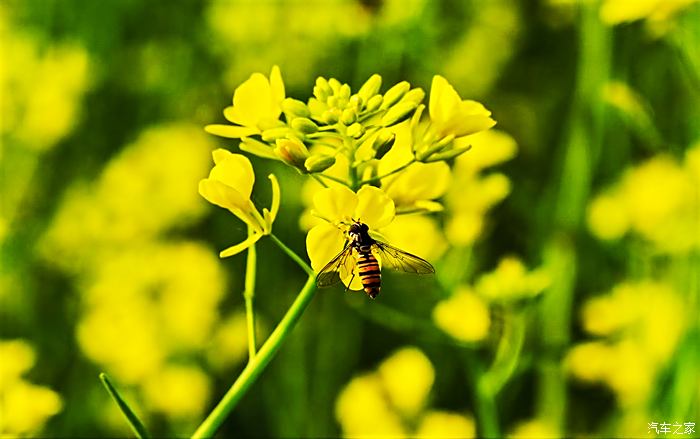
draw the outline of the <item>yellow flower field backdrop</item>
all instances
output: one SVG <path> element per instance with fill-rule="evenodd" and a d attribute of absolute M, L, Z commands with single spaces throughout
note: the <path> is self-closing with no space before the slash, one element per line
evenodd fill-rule
<path fill-rule="evenodd" d="M 236 0 L 179 1 L 8 0 L 0 5 L 0 436 L 111 437 L 135 434 L 99 378 L 103 371 L 152 436 L 286 437 L 657 437 L 696 437 L 700 406 L 700 5 L 699 1 L 548 0 L 431 1 L 423 0 L 242 1 Z M 377 258 L 382 270 L 381 293 L 373 300 L 363 293 L 355 256 L 345 260 L 335 287 L 315 289 L 315 275 L 343 248 L 355 220 L 368 224 L 372 237 L 430 261 L 435 275 L 396 274 L 389 259 Z M 233 397 L 219 421 L 209 416 L 234 382 Z"/>

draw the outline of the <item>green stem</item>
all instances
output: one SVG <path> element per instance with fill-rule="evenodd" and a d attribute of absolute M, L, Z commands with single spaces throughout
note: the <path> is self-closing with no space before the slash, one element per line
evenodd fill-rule
<path fill-rule="evenodd" d="M 372 184 L 370 183 L 378 182 L 385 178 L 395 174 L 405 169 L 412 164 L 416 162 L 415 158 L 403 165 L 383 175 L 370 178 L 359 183 L 360 186 L 367 184 Z"/>
<path fill-rule="evenodd" d="M 344 185 L 349 187 L 349 183 L 339 178 L 324 174 L 316 174 L 319 176 Z"/>
<path fill-rule="evenodd" d="M 269 363 L 280 348 L 282 344 L 288 337 L 313 297 L 316 287 L 314 275 L 310 275 L 294 302 L 270 336 L 265 342 L 255 357 L 248 364 L 219 403 L 199 427 L 192 436 L 193 439 L 212 437 L 222 423 Z"/>
<path fill-rule="evenodd" d="M 479 426 L 479 437 L 496 438 L 500 437 L 497 411 L 493 393 L 489 388 L 486 380 L 480 379 L 477 381 L 476 402 L 476 409 Z"/>
<path fill-rule="evenodd" d="M 136 437 L 140 439 L 149 437 L 149 436 L 144 426 L 137 416 L 121 396 L 114 386 L 112 384 L 108 377 L 105 373 L 100 373 L 99 377 L 107 391 L 118 406 L 126 418 L 128 423 L 130 426 Z"/>
<path fill-rule="evenodd" d="M 313 178 L 320 184 L 325 188 L 328 188 L 328 185 L 322 180 L 321 179 L 317 174 L 310 174 L 312 178 Z"/>
<path fill-rule="evenodd" d="M 278 238 L 274 234 L 269 234 L 270 238 L 292 259 L 311 277 L 315 277 L 316 274 L 312 268 L 300 257 L 293 251 L 288 247 Z"/>
<path fill-rule="evenodd" d="M 252 361 L 256 354 L 256 348 L 257 344 L 256 335 L 255 313 L 253 304 L 255 291 L 256 273 L 256 252 L 255 243 L 248 248 L 247 253 L 244 296 L 247 322 L 248 341 L 249 361 Z M 253 231 L 249 229 L 249 234 Z"/>

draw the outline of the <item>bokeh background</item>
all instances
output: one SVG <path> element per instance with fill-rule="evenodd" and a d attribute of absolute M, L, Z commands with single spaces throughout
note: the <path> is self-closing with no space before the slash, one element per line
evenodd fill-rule
<path fill-rule="evenodd" d="M 477 99 L 493 112 L 499 130 L 481 138 L 453 167 L 442 214 L 407 220 L 394 236 L 396 246 L 414 239 L 439 272 L 431 280 L 386 274 L 382 295 L 375 301 L 339 289 L 319 291 L 288 342 L 222 427 L 221 436 L 297 437 L 378 434 L 396 435 L 655 436 L 648 423 L 681 424 L 700 420 L 698 296 L 700 291 L 700 4 L 691 0 L 646 1 L 504 0 L 475 1 L 381 0 L 275 1 L 3 0 L 0 4 L 0 304 L 0 435 L 111 437 L 131 434 L 97 377 L 106 371 L 154 435 L 190 435 L 233 381 L 248 359 L 242 293 L 245 256 L 219 260 L 218 251 L 246 237 L 244 223 L 200 198 L 196 185 L 211 169 L 211 151 L 219 146 L 237 152 L 236 142 L 205 134 L 203 125 L 219 122 L 236 86 L 253 74 L 280 65 L 288 96 L 306 101 L 317 76 L 334 77 L 356 89 L 373 73 L 381 74 L 386 87 L 404 79 L 428 91 L 433 74 L 443 74 L 464 98 Z M 260 241 L 256 303 L 263 336 L 273 328 L 304 282 L 305 274 L 272 243 Z M 253 194 L 263 207 L 269 204 L 268 172 L 279 176 L 284 199 L 274 233 L 304 256 L 304 177 L 282 165 L 251 157 L 259 180 Z"/>

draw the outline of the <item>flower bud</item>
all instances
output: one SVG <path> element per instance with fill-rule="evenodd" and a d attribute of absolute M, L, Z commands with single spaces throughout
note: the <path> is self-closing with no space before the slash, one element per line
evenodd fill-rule
<path fill-rule="evenodd" d="M 377 74 L 374 74 L 362 85 L 357 94 L 366 102 L 371 98 L 377 94 L 381 86 L 382 80 L 381 76 Z"/>
<path fill-rule="evenodd" d="M 414 88 L 407 93 L 403 96 L 399 103 L 406 102 L 412 102 L 416 104 L 416 106 L 422 102 L 425 96 L 425 92 L 420 88 Z"/>
<path fill-rule="evenodd" d="M 450 135 L 445 137 L 436 143 L 427 145 L 420 149 L 416 154 L 416 159 L 420 161 L 427 161 L 433 155 L 449 149 L 449 146 L 453 141 L 455 137 L 454 135 Z"/>
<path fill-rule="evenodd" d="M 311 120 L 305 117 L 299 117 L 292 120 L 290 124 L 292 128 L 304 134 L 309 134 L 317 132 L 319 128 L 318 125 Z"/>
<path fill-rule="evenodd" d="M 327 81 L 329 85 L 332 90 L 332 94 L 336 95 L 339 94 L 340 89 L 342 85 L 336 78 L 331 78 Z"/>
<path fill-rule="evenodd" d="M 383 103 L 381 107 L 383 109 L 389 108 L 397 102 L 407 93 L 410 88 L 410 84 L 406 81 L 402 81 L 389 89 L 384 95 L 383 99 Z"/>
<path fill-rule="evenodd" d="M 305 160 L 304 165 L 307 171 L 313 173 L 321 172 L 325 170 L 334 165 L 336 160 L 334 156 L 330 156 L 321 154 L 312 155 Z"/>
<path fill-rule="evenodd" d="M 299 140 L 295 138 L 290 139 L 286 138 L 284 139 L 277 139 L 274 151 L 279 158 L 287 164 L 304 172 L 307 170 L 304 166 L 305 161 L 309 156 L 308 148 Z"/>
<path fill-rule="evenodd" d="M 380 159 L 390 151 L 393 146 L 395 142 L 396 134 L 386 131 L 381 131 L 376 138 L 372 146 L 375 152 L 375 158 Z"/>
<path fill-rule="evenodd" d="M 350 97 L 348 105 L 350 109 L 351 108 L 357 111 L 361 110 L 364 102 L 363 98 L 356 94 Z"/>
<path fill-rule="evenodd" d="M 241 139 L 239 146 L 241 150 L 260 157 L 271 159 L 277 159 L 272 147 L 268 144 L 249 137 L 245 137 Z"/>
<path fill-rule="evenodd" d="M 329 125 L 335 124 L 338 121 L 341 114 L 340 110 L 336 108 L 331 108 L 331 109 L 324 111 L 324 112 L 321 117 L 323 121 Z"/>
<path fill-rule="evenodd" d="M 320 101 L 325 102 L 327 98 L 333 94 L 333 92 L 327 80 L 322 77 L 317 77 L 315 85 L 313 91 L 315 97 Z"/>
<path fill-rule="evenodd" d="M 282 127 L 272 128 L 263 131 L 261 136 L 263 141 L 268 142 L 272 142 L 277 139 L 285 137 L 293 131 L 288 127 L 284 126 Z"/>
<path fill-rule="evenodd" d="M 344 125 L 349 126 L 353 124 L 356 120 L 357 119 L 356 114 L 356 113 L 353 109 L 347 108 L 342 112 L 340 119 L 340 120 Z"/>
<path fill-rule="evenodd" d="M 286 98 L 282 103 L 282 108 L 285 114 L 295 117 L 309 117 L 310 113 L 309 109 L 305 103 L 299 100 L 291 98 Z"/>
<path fill-rule="evenodd" d="M 349 137 L 357 138 L 361 137 L 364 133 L 364 127 L 359 123 L 354 123 L 348 127 L 346 133 Z"/>
<path fill-rule="evenodd" d="M 408 118 L 418 105 L 419 104 L 410 100 L 406 101 L 402 101 L 388 110 L 384 115 L 381 120 L 382 126 L 387 127 L 394 125 Z"/>
<path fill-rule="evenodd" d="M 375 95 L 367 101 L 366 108 L 364 109 L 368 112 L 371 112 L 376 110 L 377 109 L 382 105 L 383 101 L 383 96 L 379 95 Z"/>
<path fill-rule="evenodd" d="M 351 89 L 349 85 L 347 84 L 343 84 L 340 89 L 338 94 L 339 98 L 345 100 L 349 100 L 349 99 L 351 95 Z"/>

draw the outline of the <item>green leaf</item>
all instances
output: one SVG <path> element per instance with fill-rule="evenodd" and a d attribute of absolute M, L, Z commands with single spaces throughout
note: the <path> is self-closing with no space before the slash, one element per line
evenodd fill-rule
<path fill-rule="evenodd" d="M 148 438 L 150 437 L 144 426 L 129 406 L 120 395 L 114 386 L 113 386 L 108 377 L 105 373 L 100 373 L 99 377 L 108 392 L 123 413 L 137 438 L 142 439 Z"/>

